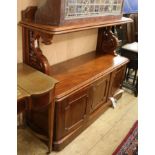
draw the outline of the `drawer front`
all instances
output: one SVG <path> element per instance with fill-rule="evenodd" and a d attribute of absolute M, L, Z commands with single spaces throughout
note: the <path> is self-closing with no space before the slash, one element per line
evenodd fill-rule
<path fill-rule="evenodd" d="M 85 121 L 88 115 L 88 108 L 90 99 L 89 96 L 89 88 L 84 88 L 86 89 L 81 90 L 74 94 L 68 97 L 62 101 L 56 103 L 56 108 L 55 123 L 56 127 L 55 132 L 56 133 L 55 135 L 57 140 L 63 137 L 67 134 L 75 130 L 81 126 Z"/>
<path fill-rule="evenodd" d="M 93 96 L 91 107 L 91 112 L 92 112 L 98 108 L 102 105 L 107 101 L 108 90 L 109 86 L 110 75 L 107 75 L 98 80 L 93 84 L 92 91 L 92 98 Z"/>

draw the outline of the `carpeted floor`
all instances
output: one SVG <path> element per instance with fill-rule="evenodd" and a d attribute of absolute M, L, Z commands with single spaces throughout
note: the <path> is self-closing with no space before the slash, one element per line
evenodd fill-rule
<path fill-rule="evenodd" d="M 112 155 L 138 155 L 138 121 L 136 121 L 133 126 L 130 130 L 129 132 L 118 147 L 117 148 Z"/>

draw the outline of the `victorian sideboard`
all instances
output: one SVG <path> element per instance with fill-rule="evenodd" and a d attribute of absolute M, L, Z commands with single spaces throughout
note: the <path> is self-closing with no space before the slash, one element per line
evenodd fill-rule
<path fill-rule="evenodd" d="M 54 98 L 55 104 L 54 115 L 53 138 L 53 150 L 57 151 L 61 150 L 83 131 L 107 109 L 112 106 L 113 99 L 116 100 L 120 98 L 122 94 L 121 88 L 127 64 L 129 61 L 127 58 L 120 56 L 115 53 L 118 44 L 118 40 L 111 30 L 113 25 L 119 25 L 128 23 L 133 21 L 131 19 L 123 17 L 113 18 L 110 16 L 109 20 L 95 20 L 87 20 L 81 23 L 77 22 L 79 19 L 67 24 L 50 25 L 35 22 L 38 17 L 39 12 L 37 7 L 30 7 L 22 12 L 22 20 L 19 24 L 22 26 L 23 38 L 23 62 L 52 77 L 59 81 L 57 85 L 56 84 Z M 58 35 L 80 31 L 88 30 L 89 29 L 98 29 L 98 34 L 96 50 L 63 62 L 50 66 L 47 58 L 43 54 L 40 48 L 40 37 L 44 44 L 48 45 L 52 44 L 53 35 Z M 31 123 L 30 126 L 36 133 L 40 129 L 46 132 L 39 133 L 43 135 L 50 130 L 44 124 L 47 120 L 47 112 L 42 113 L 38 113 L 34 110 L 29 111 L 28 119 Z M 39 125 L 38 129 L 33 127 L 35 121 L 39 121 Z M 31 121 L 31 115 L 35 115 L 32 122 Z M 36 11 L 38 13 L 36 18 Z M 44 100 L 40 101 L 44 103 Z"/>

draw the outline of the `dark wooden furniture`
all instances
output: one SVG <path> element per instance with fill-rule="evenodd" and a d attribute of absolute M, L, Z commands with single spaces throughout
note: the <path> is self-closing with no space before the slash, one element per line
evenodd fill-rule
<path fill-rule="evenodd" d="M 132 23 L 128 23 L 127 26 L 127 43 L 138 42 L 138 13 L 134 13 L 126 15 L 128 17 L 132 19 L 134 21 Z"/>
<path fill-rule="evenodd" d="M 27 98 L 29 98 L 30 94 L 28 93 L 24 90 L 18 86 L 17 87 L 17 114 L 19 114 L 25 111 L 26 110 Z"/>
<path fill-rule="evenodd" d="M 125 79 L 123 83 L 123 86 L 133 91 L 136 97 L 138 94 L 138 73 L 137 75 L 138 67 L 138 13 L 133 13 L 131 14 L 126 14 L 126 16 L 131 18 L 133 21 L 132 23 L 128 23 L 124 29 L 125 33 L 126 31 L 126 37 L 124 42 L 123 40 L 123 45 L 120 51 L 121 51 L 121 55 L 126 57 L 129 58 L 130 62 L 128 63 L 126 72 Z"/>
<path fill-rule="evenodd" d="M 116 25 L 125 24 L 133 21 L 128 18 L 109 18 L 109 20 L 87 20 L 84 22 L 67 24 L 60 26 L 54 26 L 43 24 L 38 24 L 35 20 L 37 7 L 30 7 L 22 12 L 22 20 L 20 23 L 23 33 L 23 62 L 53 77 L 59 81 L 55 89 L 55 98 L 54 125 L 53 129 L 54 131 L 53 144 L 53 149 L 57 151 L 62 149 L 77 136 L 96 119 L 110 106 L 113 104 L 110 98 L 114 98 L 118 99 L 122 95 L 119 91 L 121 87 L 128 59 L 120 56 L 116 56 L 115 50 L 118 44 L 118 40 L 111 30 L 111 26 Z M 42 38 L 42 42 L 48 45 L 52 43 L 53 35 L 57 35 L 85 30 L 98 28 L 98 35 L 96 51 L 91 52 L 67 61 L 51 66 L 50 66 L 48 61 L 41 51 L 39 43 L 41 37 Z M 40 108 L 41 112 L 32 109 L 28 118 L 30 127 L 33 127 L 33 124 L 38 123 L 38 131 L 42 128 L 45 136 L 49 130 L 46 122 L 48 121 L 48 109 Z M 33 119 L 29 116 L 34 116 Z M 47 96 L 43 99 L 46 100 Z M 36 100 L 34 100 L 35 105 Z"/>
<path fill-rule="evenodd" d="M 17 87 L 17 109 L 18 119 L 19 117 L 18 122 L 18 128 L 26 126 L 25 125 L 25 114 L 29 101 L 30 94 L 28 93 L 20 87 L 18 85 Z"/>
<path fill-rule="evenodd" d="M 24 116 L 26 116 L 26 122 L 33 130 L 40 137 L 48 143 L 50 151 L 52 149 L 53 129 L 53 121 L 54 117 L 53 113 L 55 105 L 54 99 L 55 89 L 55 85 L 58 81 L 54 79 L 27 65 L 22 63 L 21 63 L 17 65 L 17 72 L 18 96 L 17 109 L 18 113 L 23 112 L 24 112 Z M 46 121 L 41 123 L 42 119 L 45 118 L 46 116 Z M 49 129 L 45 131 L 44 128 Z M 46 113 L 46 115 L 43 114 Z M 36 116 L 39 115 L 39 117 Z"/>
<path fill-rule="evenodd" d="M 128 59 L 119 56 L 115 56 L 107 54 L 103 55 L 97 55 L 93 52 L 78 57 L 62 63 L 52 66 L 50 75 L 59 80 L 59 84 L 56 87 L 56 93 L 55 100 L 56 104 L 55 111 L 55 117 L 54 140 L 53 144 L 55 150 L 60 150 L 63 148 L 72 140 L 82 131 L 87 127 L 97 118 L 109 107 L 111 106 L 111 102 L 110 97 L 114 97 L 117 99 L 122 95 L 117 93 L 121 87 Z"/>
<path fill-rule="evenodd" d="M 129 23 L 122 25 L 115 26 L 115 29 L 118 39 L 121 40 L 121 45 L 119 46 L 123 46 L 125 44 L 129 43 L 138 42 L 138 13 L 134 13 L 130 14 L 126 14 L 122 16 L 130 18 L 134 21 L 131 23 Z"/>
<path fill-rule="evenodd" d="M 138 94 L 138 73 L 137 75 L 138 67 L 138 13 L 133 13 L 129 14 L 125 14 L 124 16 L 129 17 L 134 21 L 131 23 L 127 23 L 126 25 L 116 26 L 115 29 L 117 33 L 119 40 L 121 40 L 121 44 L 120 47 L 117 52 L 118 53 L 123 56 L 124 56 L 131 60 L 130 61 L 127 66 L 125 77 L 123 84 L 123 86 L 133 91 L 136 97 Z"/>
<path fill-rule="evenodd" d="M 124 45 L 123 47 L 122 45 L 121 54 L 122 56 L 127 57 L 130 61 L 127 66 L 124 82 L 123 81 L 123 86 L 133 91 L 134 91 L 135 96 L 139 95 L 138 94 L 138 73 L 137 75 L 138 67 L 138 43 L 136 42 L 132 42 L 134 43 L 129 43 Z"/>

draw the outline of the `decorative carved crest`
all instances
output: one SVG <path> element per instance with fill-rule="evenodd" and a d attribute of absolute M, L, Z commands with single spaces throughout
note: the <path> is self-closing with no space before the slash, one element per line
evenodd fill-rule
<path fill-rule="evenodd" d="M 115 51 L 118 45 L 118 40 L 116 36 L 115 36 L 111 30 L 111 27 L 107 27 L 105 28 L 100 28 L 98 32 L 98 38 L 97 47 L 96 51 L 100 53 L 107 53 L 111 54 L 116 55 Z"/>

